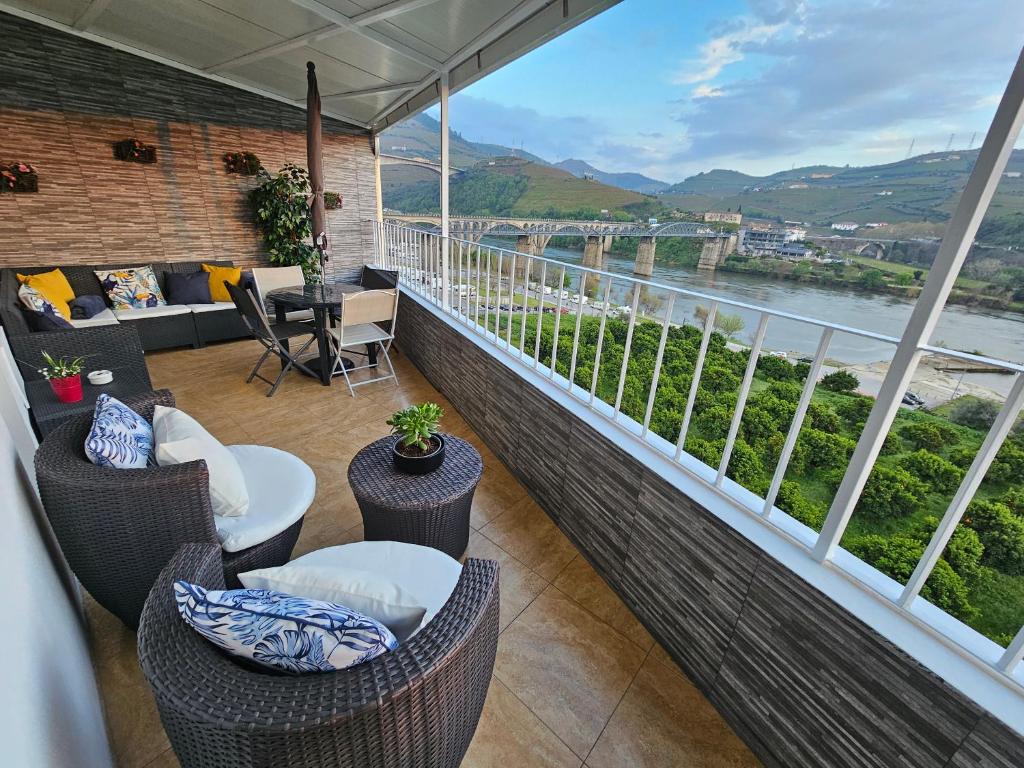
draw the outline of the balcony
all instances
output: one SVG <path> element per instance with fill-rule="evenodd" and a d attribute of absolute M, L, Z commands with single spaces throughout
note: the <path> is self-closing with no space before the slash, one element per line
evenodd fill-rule
<path fill-rule="evenodd" d="M 389 432 L 385 421 L 396 409 L 428 399 L 445 407 L 444 429 L 473 443 L 484 457 L 484 475 L 473 502 L 469 556 L 498 560 L 501 570 L 499 657 L 480 726 L 463 766 L 581 766 L 709 765 L 752 766 L 760 764 L 693 683 L 682 672 L 449 401 L 433 387 L 403 353 L 396 359 L 400 385 L 385 382 L 361 389 L 354 400 L 342 386 L 326 390 L 310 379 L 293 374 L 275 397 L 267 399 L 260 384 L 246 386 L 243 374 L 260 351 L 254 342 L 236 342 L 198 350 L 161 352 L 148 358 L 154 385 L 174 391 L 178 405 L 201 421 L 224 443 L 264 443 L 296 454 L 313 467 L 318 479 L 317 495 L 293 555 L 362 539 L 361 517 L 344 475 L 349 461 L 361 447 Z M 118 766 L 129 768 L 176 766 L 137 660 L 134 634 L 90 599 L 87 605 L 94 660 Z"/>

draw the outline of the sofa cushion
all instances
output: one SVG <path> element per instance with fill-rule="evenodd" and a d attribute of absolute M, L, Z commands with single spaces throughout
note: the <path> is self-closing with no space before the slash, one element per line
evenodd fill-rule
<path fill-rule="evenodd" d="M 106 308 L 104 310 L 89 318 L 85 319 L 72 319 L 69 324 L 75 328 L 84 328 L 111 325 L 117 325 L 119 321 L 113 310 Z"/>
<path fill-rule="evenodd" d="M 204 305 L 213 303 L 210 292 L 210 284 L 208 272 L 200 271 L 189 273 L 165 272 L 164 277 L 166 289 L 166 296 L 168 304 L 179 305 L 200 304 Z"/>
<path fill-rule="evenodd" d="M 229 266 L 219 266 L 203 263 L 202 268 L 209 276 L 210 295 L 215 302 L 228 302 L 232 300 L 225 286 L 224 281 L 237 286 L 241 279 L 241 268 Z"/>
<path fill-rule="evenodd" d="M 105 467 L 123 469 L 141 469 L 151 463 L 153 454 L 153 428 L 141 415 L 108 394 L 102 393 L 97 397 L 92 425 L 86 438 L 84 448 L 87 458 L 94 464 Z M 144 504 L 144 500 L 140 498 L 139 503 Z"/>
<path fill-rule="evenodd" d="M 97 269 L 96 274 L 116 311 L 141 308 L 155 308 L 166 304 L 153 267 L 146 265 L 119 269 Z"/>
<path fill-rule="evenodd" d="M 214 514 L 218 516 L 236 516 L 245 515 L 251 503 L 242 470 L 231 451 L 215 438 L 193 418 L 179 409 L 158 405 L 154 409 L 153 425 L 156 461 L 161 467 L 199 460 L 206 461 L 211 502 Z"/>
<path fill-rule="evenodd" d="M 250 501 L 247 514 L 240 517 L 215 516 L 214 520 L 222 547 L 226 552 L 236 552 L 266 541 L 287 529 L 301 518 L 313 502 L 316 488 L 316 478 L 311 468 L 294 455 L 271 447 L 252 445 L 233 445 L 228 447 L 237 460 L 244 476 Z"/>
<path fill-rule="evenodd" d="M 91 318 L 108 309 L 107 305 L 103 297 L 95 295 L 84 295 L 82 296 L 77 296 L 69 304 L 71 319 L 80 320 L 85 320 Z"/>
<path fill-rule="evenodd" d="M 382 624 L 342 605 L 301 598 L 267 590 L 207 590 L 200 586 L 179 580 L 173 586 L 175 600 L 181 617 L 200 634 L 227 652 L 267 667 L 291 673 L 325 672 L 345 669 L 370 660 L 398 647 L 397 639 Z"/>
<path fill-rule="evenodd" d="M 340 603 L 381 622 L 393 632 L 400 642 L 404 642 L 429 622 L 445 604 L 457 585 L 462 569 L 458 561 L 431 547 L 393 541 L 366 541 L 316 550 L 280 567 L 259 569 L 238 574 L 244 587 L 268 589 L 309 598 Z"/>
<path fill-rule="evenodd" d="M 32 274 L 18 274 L 17 278 L 24 286 L 28 286 L 50 303 L 65 320 L 70 320 L 70 313 L 69 302 L 76 297 L 66 277 L 60 269 L 55 269 L 51 271 Z M 39 308 L 30 307 L 39 312 Z"/>
<path fill-rule="evenodd" d="M 119 321 L 127 321 L 142 320 L 161 317 L 190 314 L 190 310 L 187 306 L 163 304 L 159 306 L 142 308 L 136 308 L 120 310 L 114 310 L 114 314 Z"/>
<path fill-rule="evenodd" d="M 206 304 L 188 304 L 188 309 L 194 313 L 204 313 L 220 311 L 236 310 L 234 302 L 218 302 L 220 301 Z"/>
<path fill-rule="evenodd" d="M 64 330 L 72 327 L 68 321 L 46 297 L 36 289 L 26 284 L 21 284 L 18 290 L 18 294 L 26 322 L 32 331 L 41 331 Z"/>

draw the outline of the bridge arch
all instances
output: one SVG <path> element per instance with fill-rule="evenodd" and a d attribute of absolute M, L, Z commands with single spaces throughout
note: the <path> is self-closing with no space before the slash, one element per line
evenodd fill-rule
<path fill-rule="evenodd" d="M 879 260 L 883 259 L 886 254 L 885 246 L 881 243 L 873 241 L 865 244 L 857 249 L 857 254 Z"/>

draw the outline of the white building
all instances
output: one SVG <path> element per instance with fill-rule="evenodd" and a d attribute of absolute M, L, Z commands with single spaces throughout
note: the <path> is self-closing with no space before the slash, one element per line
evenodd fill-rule
<path fill-rule="evenodd" d="M 830 225 L 832 230 L 841 231 L 846 231 L 850 232 L 855 231 L 860 227 L 856 222 L 834 222 Z"/>
<path fill-rule="evenodd" d="M 800 227 L 787 227 L 785 230 L 785 238 L 786 242 L 802 241 L 806 239 L 807 235 L 807 230 Z"/>

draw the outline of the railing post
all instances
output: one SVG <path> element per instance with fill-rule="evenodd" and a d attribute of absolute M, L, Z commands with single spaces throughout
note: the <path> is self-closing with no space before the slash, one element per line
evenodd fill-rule
<path fill-rule="evenodd" d="M 441 176 L 440 187 L 441 229 L 441 263 L 442 305 L 445 310 L 450 309 L 449 284 L 449 263 L 450 259 L 449 246 L 450 223 L 449 218 L 449 174 L 450 162 L 449 139 L 449 72 L 445 70 L 440 73 L 440 149 Z"/>
<path fill-rule="evenodd" d="M 830 560 L 843 534 L 911 381 L 922 352 L 922 346 L 928 343 L 995 191 L 1024 121 L 1024 50 L 1014 69 L 960 200 L 954 213 L 921 293 L 918 298 L 872 409 L 814 548 L 813 555 L 820 561 Z"/>

